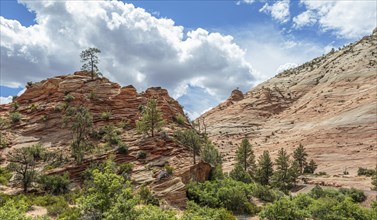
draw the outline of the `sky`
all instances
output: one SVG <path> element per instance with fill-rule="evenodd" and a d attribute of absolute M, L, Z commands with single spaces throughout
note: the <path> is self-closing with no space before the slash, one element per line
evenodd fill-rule
<path fill-rule="evenodd" d="M 72 73 L 81 69 L 80 52 L 90 47 L 96 47 L 101 50 L 99 67 L 104 76 L 124 86 L 133 84 L 140 92 L 151 86 L 161 86 L 168 89 L 170 95 L 180 102 L 191 119 L 195 118 L 228 98 L 234 88 L 239 88 L 245 93 L 256 85 L 272 77 L 283 70 L 294 67 L 337 48 L 369 35 L 377 25 L 377 1 L 323 1 L 289 0 L 272 1 L 260 0 L 209 0 L 205 1 L 185 0 L 176 1 L 172 0 L 96 1 L 68 1 L 58 0 L 52 1 L 0 0 L 0 44 L 1 48 L 0 83 L 0 103 L 9 103 L 13 95 L 21 95 L 28 81 L 37 82 L 53 76 Z"/>

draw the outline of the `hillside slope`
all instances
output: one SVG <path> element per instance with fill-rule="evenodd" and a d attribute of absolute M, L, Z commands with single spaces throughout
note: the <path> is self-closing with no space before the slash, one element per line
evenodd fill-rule
<path fill-rule="evenodd" d="M 318 170 L 333 174 L 342 174 L 345 169 L 355 176 L 358 167 L 366 167 L 373 168 L 377 161 L 377 28 L 371 36 L 367 36 L 355 43 L 306 63 L 294 69 L 288 70 L 257 86 L 242 96 L 239 91 L 233 91 L 232 96 L 223 103 L 202 115 L 196 120 L 201 125 L 201 129 L 205 128 L 211 140 L 217 143 L 221 152 L 225 155 L 224 170 L 229 171 L 234 163 L 234 156 L 238 145 L 243 137 L 249 138 L 258 156 L 265 149 L 271 151 L 273 158 L 282 146 L 290 152 L 301 143 L 306 147 L 310 157 L 316 160 L 319 165 Z"/>
<path fill-rule="evenodd" d="M 70 178 L 80 184 L 82 180 L 82 173 L 91 163 L 104 160 L 110 155 L 115 154 L 115 162 L 122 163 L 128 162 L 133 164 L 133 169 L 131 180 L 138 186 L 145 184 L 149 185 L 156 195 L 164 199 L 169 205 L 180 207 L 185 206 L 186 196 L 185 184 L 192 178 L 202 180 L 207 179 L 211 168 L 209 164 L 201 163 L 193 166 L 189 150 L 173 141 L 172 134 L 178 129 L 190 128 L 190 124 L 186 121 L 177 124 L 176 115 L 184 115 L 182 108 L 179 103 L 169 96 L 167 90 L 157 87 L 148 89 L 139 94 L 133 86 L 122 87 L 104 78 L 93 79 L 82 72 L 77 72 L 71 75 L 59 76 L 28 85 L 26 91 L 11 104 L 0 105 L 0 116 L 2 120 L 1 133 L 2 141 L 8 142 L 8 147 L 0 149 L 2 166 L 8 164 L 7 155 L 15 149 L 33 145 L 39 143 L 57 158 L 63 158 L 59 165 L 52 167 L 47 163 L 38 165 L 38 172 L 46 174 L 57 174 L 69 172 Z M 67 104 L 71 106 L 85 106 L 93 116 L 93 133 L 99 135 L 106 125 L 113 125 L 122 142 L 128 145 L 128 154 L 118 152 L 116 146 L 108 147 L 102 138 L 92 138 L 95 148 L 85 153 L 84 161 L 80 164 L 76 164 L 71 157 L 70 148 L 72 141 L 72 135 L 70 130 L 63 126 L 64 110 Z M 139 134 L 136 130 L 136 121 L 140 118 L 142 107 L 151 98 L 156 99 L 158 108 L 161 112 L 165 122 L 161 131 L 154 138 Z M 174 168 L 173 175 L 166 179 L 160 181 L 157 177 L 164 168 L 164 164 L 168 164 Z M 11 123 L 9 115 L 18 111 L 22 116 L 20 122 Z M 138 154 L 141 150 L 146 153 L 146 159 L 139 159 Z M 67 99 L 68 95 L 72 97 L 68 103 Z M 15 110 L 15 102 L 17 106 Z"/>

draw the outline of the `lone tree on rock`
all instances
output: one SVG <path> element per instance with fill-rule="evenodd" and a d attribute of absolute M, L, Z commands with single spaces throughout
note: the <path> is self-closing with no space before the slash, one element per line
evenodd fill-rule
<path fill-rule="evenodd" d="M 99 63 L 99 59 L 97 55 L 98 53 L 102 53 L 101 52 L 98 48 L 89 48 L 81 52 L 80 56 L 81 58 L 81 62 L 83 62 L 84 63 L 81 69 L 85 71 L 89 72 L 92 78 L 93 79 L 99 75 L 102 75 L 99 71 L 97 64 Z"/>
<path fill-rule="evenodd" d="M 150 132 L 151 132 L 151 136 L 154 137 L 155 131 L 159 129 L 163 126 L 164 122 L 162 116 L 160 112 L 157 108 L 157 101 L 154 99 L 150 99 L 147 104 L 143 109 L 141 118 L 137 123 L 137 128 L 140 132 L 148 134 Z"/>

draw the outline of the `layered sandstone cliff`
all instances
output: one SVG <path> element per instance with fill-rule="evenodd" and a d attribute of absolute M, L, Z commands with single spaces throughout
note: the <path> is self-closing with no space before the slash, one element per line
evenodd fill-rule
<path fill-rule="evenodd" d="M 301 143 L 306 147 L 310 157 L 316 160 L 319 165 L 318 170 L 333 174 L 339 174 L 346 170 L 355 176 L 358 167 L 366 167 L 373 168 L 377 161 L 377 28 L 371 36 L 367 36 L 355 43 L 306 63 L 294 69 L 288 70 L 257 86 L 245 94 L 243 99 L 233 99 L 234 93 L 228 100 L 204 114 L 197 120 L 206 130 L 211 140 L 216 142 L 225 157 L 224 161 L 225 170 L 229 171 L 234 163 L 235 152 L 242 138 L 247 137 L 251 142 L 258 156 L 264 150 L 269 150 L 274 158 L 279 148 L 284 147 L 290 152 Z"/>
<path fill-rule="evenodd" d="M 211 168 L 209 164 L 201 163 L 193 166 L 189 150 L 173 141 L 173 133 L 178 129 L 190 128 L 189 122 L 177 123 L 176 116 L 184 113 L 179 103 L 169 96 L 167 90 L 158 87 L 150 88 L 139 94 L 133 86 L 123 87 L 104 78 L 93 79 L 81 71 L 70 75 L 59 76 L 28 85 L 26 90 L 21 96 L 16 98 L 14 103 L 19 103 L 16 110 L 14 104 L 0 105 L 0 117 L 6 122 L 12 112 L 18 112 L 22 115 L 20 123 L 9 123 L 1 128 L 2 138 L 7 139 L 9 146 L 0 150 L 3 165 L 7 164 L 7 154 L 15 149 L 39 143 L 50 152 L 54 152 L 66 159 L 64 163 L 56 168 L 49 170 L 42 166 L 37 168 L 40 172 L 50 174 L 59 174 L 65 172 L 69 172 L 71 180 L 79 184 L 82 179 L 81 173 L 93 162 L 104 160 L 110 155 L 115 155 L 116 163 L 132 163 L 134 167 L 131 178 L 137 187 L 143 184 L 149 185 L 154 192 L 171 206 L 180 207 L 185 206 L 186 196 L 185 185 L 189 179 L 195 179 L 203 181 L 207 179 Z M 63 127 L 64 105 L 68 105 L 66 99 L 68 95 L 74 97 L 68 104 L 74 106 L 86 106 L 93 116 L 94 130 L 98 130 L 103 126 L 113 124 L 116 128 L 121 121 L 123 128 L 119 129 L 122 142 L 128 145 L 128 154 L 122 154 L 117 152 L 116 148 L 104 148 L 98 147 L 92 151 L 85 153 L 84 161 L 80 164 L 76 164 L 70 156 L 70 145 L 72 141 L 72 134 L 67 128 Z M 162 130 L 154 137 L 148 137 L 136 132 L 136 121 L 140 118 L 142 107 L 151 98 L 157 99 L 158 108 L 162 114 L 165 124 Z M 174 168 L 173 175 L 165 179 L 156 178 L 163 169 L 166 163 Z M 137 155 L 139 151 L 144 151 L 147 155 L 145 159 L 138 159 Z M 100 139 L 95 144 L 99 146 L 104 146 Z M 108 114 L 108 119 L 101 116 L 104 112 Z"/>

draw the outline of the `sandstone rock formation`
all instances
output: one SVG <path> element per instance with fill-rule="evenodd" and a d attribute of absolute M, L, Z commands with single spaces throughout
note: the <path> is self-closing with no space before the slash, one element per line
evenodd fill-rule
<path fill-rule="evenodd" d="M 319 165 L 318 171 L 324 171 L 331 174 L 340 174 L 346 169 L 355 176 L 358 167 L 367 167 L 372 168 L 376 165 L 377 151 L 377 29 L 370 35 L 355 43 L 338 50 L 317 58 L 294 69 L 287 70 L 277 75 L 273 78 L 257 86 L 245 94 L 244 100 L 232 101 L 234 94 L 228 100 L 199 117 L 197 121 L 206 126 L 207 133 L 212 141 L 216 142 L 220 150 L 225 157 L 224 162 L 225 170 L 229 171 L 234 163 L 235 152 L 242 138 L 249 138 L 258 156 L 264 150 L 269 150 L 274 158 L 279 148 L 284 147 L 290 152 L 301 143 L 306 147 L 310 157 L 316 160 Z"/>
<path fill-rule="evenodd" d="M 185 184 L 192 178 L 203 181 L 207 178 L 211 168 L 207 164 L 199 163 L 193 167 L 189 150 L 173 141 L 172 135 L 176 129 L 185 129 L 191 126 L 187 121 L 182 125 L 176 122 L 175 118 L 178 114 L 185 115 L 179 103 L 169 96 L 167 90 L 159 87 L 150 88 L 139 94 L 133 86 L 123 87 L 104 78 L 93 79 L 82 72 L 77 72 L 71 75 L 59 76 L 28 85 L 26 91 L 15 100 L 19 105 L 16 111 L 12 105 L 0 105 L 0 116 L 3 120 L 8 120 L 10 113 L 17 111 L 22 114 L 21 121 L 1 128 L 2 137 L 6 138 L 9 143 L 9 148 L 0 149 L 3 164 L 7 163 L 6 154 L 14 149 L 41 143 L 48 151 L 56 153 L 69 160 L 60 166 L 49 171 L 42 166 L 38 168 L 42 172 L 49 174 L 57 174 L 68 172 L 72 180 L 79 184 L 82 180 L 81 173 L 93 162 L 105 160 L 109 155 L 114 154 L 116 163 L 123 163 L 128 162 L 134 165 L 132 176 L 132 181 L 137 185 L 146 184 L 150 186 L 157 196 L 164 199 L 170 206 L 181 207 L 185 205 L 186 197 Z M 70 131 L 62 126 L 63 122 L 65 99 L 68 94 L 74 97 L 69 105 L 78 106 L 82 105 L 89 109 L 93 116 L 94 129 L 99 129 L 105 125 L 112 124 L 116 126 L 121 122 L 127 125 L 121 129 L 120 136 L 123 142 L 127 144 L 129 148 L 128 154 L 120 154 L 114 149 L 96 149 L 92 152 L 86 152 L 84 162 L 78 165 L 70 159 L 70 145 L 73 139 Z M 141 114 L 141 107 L 146 104 L 149 98 L 155 98 L 165 122 L 163 130 L 154 138 L 138 134 L 136 130 L 136 122 Z M 174 168 L 173 175 L 165 179 L 157 180 L 156 176 L 163 168 L 166 163 Z M 140 151 L 144 151 L 147 155 L 145 159 L 138 159 L 136 154 Z M 110 118 L 104 119 L 101 115 L 105 112 L 109 112 Z M 102 146 L 99 140 L 98 146 Z"/>

